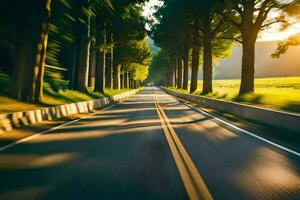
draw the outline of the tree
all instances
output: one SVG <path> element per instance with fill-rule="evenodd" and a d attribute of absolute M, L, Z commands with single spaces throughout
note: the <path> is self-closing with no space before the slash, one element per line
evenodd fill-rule
<path fill-rule="evenodd" d="M 95 68 L 95 79 L 94 92 L 104 93 L 105 85 L 111 82 L 111 77 L 106 78 L 106 69 L 108 66 L 107 64 L 111 56 L 112 42 L 112 37 L 110 29 L 111 29 L 111 19 L 114 15 L 114 11 L 115 11 L 114 7 L 111 2 L 107 2 L 104 4 L 100 4 L 99 1 L 95 0 L 92 3 L 91 10 L 93 14 L 94 27 L 94 31 L 91 38 L 95 40 Z M 109 53 L 109 58 L 108 56 Z M 109 65 L 110 67 L 110 62 Z"/>
<path fill-rule="evenodd" d="M 192 64 L 191 75 L 191 80 L 190 89 L 190 93 L 192 93 L 196 91 L 198 86 L 198 74 L 199 68 L 200 46 L 199 47 L 200 39 L 200 35 L 198 25 L 198 20 L 195 20 L 193 29 L 193 34 L 192 39 L 193 37 L 192 54 L 192 61 L 191 66 Z"/>
<path fill-rule="evenodd" d="M 182 89 L 187 90 L 188 88 L 188 80 L 189 76 L 188 78 L 189 72 L 189 47 L 187 45 L 184 47 L 183 54 L 183 84 Z"/>
<path fill-rule="evenodd" d="M 76 36 L 76 46 L 75 46 L 77 50 L 76 55 L 77 55 L 76 62 L 75 78 L 74 83 L 74 87 L 73 89 L 83 92 L 87 92 L 88 77 L 89 65 L 89 61 L 90 45 L 91 41 L 90 36 L 90 19 L 91 15 L 90 10 L 90 1 L 88 0 L 82 0 L 77 3 L 75 7 L 76 19 L 76 24 L 75 28 Z"/>
<path fill-rule="evenodd" d="M 97 27 L 101 20 L 105 21 L 104 19 L 111 15 L 113 8 L 109 0 L 80 0 L 75 3 L 71 1 L 63 0 L 64 4 L 70 9 L 70 11 L 67 16 L 71 19 L 73 40 L 73 47 L 74 51 L 73 58 L 73 66 L 70 71 L 70 88 L 83 92 L 87 92 L 88 83 L 89 75 L 89 63 L 96 63 L 95 61 L 96 57 L 92 57 L 92 55 L 90 55 L 91 43 L 93 39 L 97 40 L 98 33 Z M 97 49 L 97 47 L 92 47 L 92 50 Z M 90 62 L 90 58 L 93 59 Z M 97 52 L 94 53 L 97 54 Z"/>
<path fill-rule="evenodd" d="M 97 63 L 98 69 L 95 91 L 104 92 L 105 75 L 105 67 L 107 60 L 113 65 L 114 57 L 112 52 L 115 44 L 114 37 L 119 46 L 126 46 L 125 43 L 135 41 L 137 45 L 132 47 L 138 50 L 135 55 L 128 55 L 130 58 L 122 58 L 122 72 L 128 76 L 129 72 L 139 81 L 144 80 L 147 73 L 147 69 L 151 55 L 147 45 L 144 40 L 145 36 L 144 19 L 141 14 L 141 8 L 140 4 L 144 2 L 143 0 L 119 0 L 113 1 L 113 5 L 109 0 L 80 0 L 75 2 L 70 0 L 43 0 L 38 2 L 31 0 L 26 0 L 22 1 L 6 1 L 1 4 L 0 10 L 3 15 L 0 20 L 0 55 L 1 67 L 11 76 L 12 82 L 10 91 L 12 97 L 24 101 L 39 102 L 43 102 L 44 79 L 49 82 L 49 76 L 56 77 L 60 77 L 55 80 L 67 79 L 64 84 L 69 82 L 69 88 L 75 89 L 82 92 L 87 92 L 89 72 L 89 64 Z M 50 69 L 57 69 L 69 72 L 56 74 Z M 50 87 L 56 84 L 55 81 L 51 81 Z M 115 51 L 123 54 L 125 53 L 115 48 Z M 62 88 L 55 86 L 55 92 Z M 52 89 L 48 90 L 48 86 L 44 91 L 48 92 Z M 114 5 L 118 9 L 113 9 Z M 108 54 L 110 59 L 106 59 Z M 93 40 L 93 46 L 90 45 Z"/>
<path fill-rule="evenodd" d="M 220 51 L 224 51 L 224 44 L 226 44 L 229 49 L 231 47 L 231 43 L 223 40 L 227 37 L 231 37 L 235 33 L 231 27 L 218 13 L 222 9 L 220 1 L 203 1 L 189 0 L 187 4 L 186 1 L 181 1 L 167 0 L 163 6 L 157 11 L 156 15 L 158 19 L 158 24 L 153 26 L 152 36 L 157 44 L 171 52 L 176 57 L 177 63 L 176 68 L 178 69 L 177 74 L 177 88 L 179 89 L 183 88 L 187 89 L 188 77 L 188 59 L 189 47 L 192 47 L 192 71 L 190 93 L 192 93 L 197 90 L 198 82 L 198 74 L 200 62 L 200 57 L 202 57 L 203 63 L 203 86 L 202 93 L 206 94 L 212 91 L 213 59 L 216 55 L 220 54 Z M 182 58 L 184 61 L 184 76 L 182 73 Z M 215 47 L 214 45 L 220 45 L 222 48 Z M 173 72 L 169 74 L 173 77 Z M 221 40 L 221 42 L 216 42 L 217 40 Z M 174 30 L 179 30 L 175 32 Z"/>
<path fill-rule="evenodd" d="M 177 59 L 177 71 L 178 69 L 177 73 L 178 77 L 177 78 L 177 89 L 182 89 L 183 83 L 183 61 L 182 57 L 179 56 Z"/>
<path fill-rule="evenodd" d="M 45 62 L 49 27 L 51 12 L 51 0 L 43 0 L 38 3 L 27 0 L 27 1 L 14 5 L 23 9 L 14 14 L 12 23 L 16 31 L 16 41 L 15 45 L 16 47 L 14 69 L 12 75 L 12 79 L 13 83 L 11 89 L 11 95 L 19 100 L 35 102 L 41 101 L 43 97 L 43 82 Z M 14 6 L 13 2 L 10 6 Z"/>
<path fill-rule="evenodd" d="M 123 45 L 118 47 L 120 48 L 116 48 L 117 52 L 116 53 L 116 59 L 119 59 L 115 62 L 118 63 L 121 67 L 120 72 L 120 74 L 122 69 L 122 77 L 127 72 L 126 76 L 130 74 L 132 79 L 136 81 L 143 81 L 147 78 L 148 74 L 148 67 L 149 67 L 152 56 L 149 47 L 147 38 L 145 37 L 144 39 L 140 40 L 131 40 L 127 42 L 122 44 Z M 129 79 L 129 77 L 124 76 L 123 79 Z M 121 86 L 121 81 L 120 84 Z"/>
<path fill-rule="evenodd" d="M 173 67 L 172 59 L 170 59 L 170 55 L 169 54 L 166 50 L 162 49 L 155 55 L 154 56 L 151 62 L 150 66 L 150 70 L 149 75 L 147 81 L 148 82 L 152 84 L 159 85 L 169 86 L 170 84 L 170 80 L 166 78 L 166 74 L 168 74 Z"/>
<path fill-rule="evenodd" d="M 35 66 L 34 67 L 34 73 L 33 82 L 31 90 L 32 98 L 31 100 L 37 102 L 41 102 L 43 99 L 43 85 L 45 66 L 46 54 L 48 39 L 49 26 L 50 22 L 51 14 L 51 0 L 45 0 L 43 8 L 44 10 L 44 15 L 41 26 L 43 26 L 42 27 L 39 44 L 38 45 L 38 52 L 36 56 L 36 60 L 37 62 Z"/>
<path fill-rule="evenodd" d="M 98 35 L 97 34 L 96 45 L 96 72 L 95 83 L 94 92 L 97 92 L 104 93 L 105 85 L 105 77 L 106 59 L 106 51 L 107 51 L 109 47 L 106 46 L 106 42 L 107 38 L 106 30 L 105 27 L 102 33 L 103 34 Z M 97 33 L 100 34 L 99 33 L 102 29 L 98 26 Z"/>
<path fill-rule="evenodd" d="M 197 8 L 198 12 L 202 13 L 202 17 L 199 17 L 199 28 L 202 36 L 203 54 L 203 83 L 202 94 L 206 94 L 212 92 L 213 88 L 212 89 L 213 69 L 213 57 L 223 52 L 225 49 L 220 47 L 222 46 L 223 48 L 226 43 L 229 49 L 231 47 L 231 43 L 222 39 L 225 38 L 235 37 L 235 30 L 231 27 L 229 23 L 224 20 L 218 13 L 223 10 L 222 4 L 218 1 L 212 0 L 197 1 L 189 0 L 193 2 L 191 9 Z M 195 13 L 196 11 L 192 12 Z"/>
<path fill-rule="evenodd" d="M 240 31 L 240 37 L 232 38 L 242 43 L 242 52 L 243 50 L 242 63 L 241 83 L 240 87 L 239 94 L 240 95 L 250 92 L 254 92 L 254 76 L 255 70 L 254 66 L 255 56 L 255 44 L 259 31 L 275 23 L 281 22 L 285 22 L 284 17 L 282 16 L 272 19 L 268 20 L 268 16 L 271 11 L 276 10 L 278 11 L 288 5 L 287 1 L 267 0 L 224 0 L 223 3 L 224 10 L 220 14 L 229 22 Z"/>
<path fill-rule="evenodd" d="M 115 46 L 114 45 L 113 71 L 112 76 L 113 74 L 113 89 L 120 89 L 121 85 L 121 79 L 120 81 L 122 66 L 127 65 L 131 63 L 139 63 L 134 61 L 140 54 L 144 49 L 148 49 L 148 44 L 147 47 L 143 46 L 139 46 L 144 43 L 139 43 L 139 41 L 144 41 L 145 37 L 145 20 L 141 13 L 141 7 L 137 3 L 133 2 L 134 3 L 124 5 L 123 7 L 118 7 L 119 11 L 118 16 L 114 19 L 113 26 L 113 31 Z"/>
<path fill-rule="evenodd" d="M 186 17 L 186 2 L 182 1 L 169 0 L 164 2 L 163 6 L 158 9 L 155 14 L 155 18 L 157 19 L 158 23 L 152 25 L 150 34 L 153 39 L 157 45 L 166 50 L 172 54 L 174 66 L 174 70 L 168 74 L 169 79 L 176 77 L 177 79 L 176 81 L 172 81 L 173 88 L 177 83 L 177 88 L 181 88 L 188 83 L 188 62 L 185 62 L 184 69 L 183 71 L 182 66 L 182 60 L 184 59 L 187 61 L 188 57 L 187 58 L 186 53 L 191 45 L 191 33 L 190 19 Z M 173 71 L 177 69 L 177 73 Z M 179 67 L 177 66 L 179 62 Z"/>

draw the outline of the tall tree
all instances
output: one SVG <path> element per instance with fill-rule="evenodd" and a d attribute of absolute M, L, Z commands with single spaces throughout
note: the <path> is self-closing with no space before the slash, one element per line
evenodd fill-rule
<path fill-rule="evenodd" d="M 192 93 L 196 91 L 198 86 L 198 75 L 199 67 L 200 47 L 199 45 L 200 41 L 200 35 L 198 25 L 195 25 L 199 23 L 198 22 L 196 19 L 194 23 L 195 23 L 193 33 L 192 39 L 193 37 L 192 54 L 192 61 L 191 66 L 192 64 L 191 75 L 191 80 L 190 89 L 190 93 Z"/>
<path fill-rule="evenodd" d="M 155 14 L 155 19 L 156 17 L 158 23 L 154 24 L 151 28 L 152 29 L 150 33 L 156 44 L 162 48 L 169 51 L 173 56 L 176 61 L 177 57 L 184 58 L 185 51 L 192 45 L 191 38 L 192 31 L 190 23 L 191 23 L 190 19 L 186 17 L 186 9 L 187 5 L 186 2 L 182 1 L 169 0 L 164 2 L 164 4 L 157 10 Z M 179 73 L 179 76 L 175 76 L 177 77 L 176 83 L 179 83 L 183 81 L 182 78 L 181 73 Z M 170 79 L 176 74 L 178 75 L 178 73 L 171 72 L 168 75 Z M 186 85 L 188 80 L 185 78 Z M 181 83 L 178 87 L 182 88 Z M 188 73 L 188 69 L 184 72 Z M 176 68 L 176 63 L 173 67 Z M 185 77 L 189 76 L 186 73 Z"/>
<path fill-rule="evenodd" d="M 145 18 L 141 14 L 141 7 L 134 0 L 133 3 L 127 4 L 122 7 L 118 7 L 119 11 L 118 15 L 114 17 L 116 17 L 113 22 L 113 31 L 115 46 L 114 45 L 113 72 L 113 89 L 120 89 L 121 84 L 120 80 L 121 72 L 121 66 L 129 63 L 132 58 L 137 57 L 130 52 L 134 51 L 138 56 L 140 52 L 136 52 L 135 50 L 140 48 L 138 47 L 139 43 L 137 43 L 145 38 Z"/>
<path fill-rule="evenodd" d="M 203 14 L 203 16 L 200 20 L 200 30 L 203 36 L 203 75 L 202 94 L 206 94 L 212 92 L 213 88 L 212 89 L 213 71 L 213 56 L 225 50 L 216 46 L 219 45 L 229 44 L 228 49 L 232 46 L 227 42 L 224 43 L 223 39 L 221 43 L 217 41 L 221 38 L 227 38 L 234 37 L 236 33 L 229 23 L 217 14 L 224 9 L 219 1 L 215 0 L 205 0 L 200 2 L 199 8 Z"/>
<path fill-rule="evenodd" d="M 182 89 L 183 83 L 183 60 L 181 56 L 178 56 L 177 61 L 177 77 L 178 75 L 177 80 L 177 89 Z"/>
<path fill-rule="evenodd" d="M 75 30 L 76 32 L 76 40 L 77 44 L 76 45 L 77 51 L 76 56 L 77 54 L 76 65 L 75 78 L 74 85 L 74 89 L 83 92 L 87 92 L 88 77 L 89 65 L 89 61 L 90 45 L 91 41 L 90 34 L 90 1 L 88 0 L 80 0 L 77 6 L 76 7 L 77 21 Z"/>
<path fill-rule="evenodd" d="M 107 51 L 105 59 L 106 59 L 105 66 L 106 64 L 105 71 L 105 77 L 106 81 L 105 83 L 105 87 L 109 89 L 113 89 L 112 88 L 113 83 L 112 85 L 113 78 L 112 74 L 113 70 L 114 51 L 114 47 L 113 42 L 114 44 L 112 29 L 111 31 L 111 27 L 109 28 L 107 28 L 107 34 L 106 32 L 107 38 L 107 44 L 111 45 L 110 46 Z"/>
<path fill-rule="evenodd" d="M 284 17 L 282 16 L 268 20 L 268 16 L 271 11 L 275 11 L 280 12 L 280 8 L 281 9 L 288 5 L 288 1 L 268 0 L 224 0 L 225 6 L 228 9 L 224 9 L 220 14 L 229 22 L 240 31 L 240 38 L 232 38 L 239 41 L 242 43 L 242 49 L 243 53 L 242 60 L 242 64 L 241 83 L 239 93 L 240 95 L 254 91 L 255 55 L 255 43 L 257 39 L 259 31 L 275 23 L 281 22 L 285 22 Z"/>
<path fill-rule="evenodd" d="M 74 27 L 75 37 L 74 41 L 75 43 L 74 47 L 75 47 L 74 61 L 75 61 L 74 67 L 75 73 L 74 73 L 73 89 L 83 92 L 87 92 L 89 67 L 90 51 L 90 46 L 93 36 L 91 34 L 91 30 L 96 29 L 97 21 L 97 20 L 105 18 L 109 18 L 113 9 L 110 0 L 81 0 L 75 3 L 69 3 L 72 7 L 73 12 L 71 17 L 73 17 L 75 22 Z M 92 22 L 96 21 L 95 23 L 90 23 L 92 19 Z M 97 31 L 95 34 L 97 35 Z"/>
<path fill-rule="evenodd" d="M 11 95 L 19 100 L 37 102 L 42 100 L 43 96 L 43 80 L 48 36 L 49 27 L 51 12 L 51 0 L 44 0 L 37 3 L 28 0 L 23 2 L 19 6 L 23 9 L 18 13 L 14 13 L 14 21 L 16 28 L 16 46 L 14 70 L 12 74 L 12 79 L 13 83 L 11 89 Z"/>
<path fill-rule="evenodd" d="M 169 86 L 170 84 L 170 79 L 169 81 L 170 76 L 169 75 L 166 79 L 166 74 L 170 74 L 170 70 L 172 70 L 173 66 L 172 59 L 170 59 L 168 51 L 164 50 L 166 49 L 162 49 L 158 51 L 158 52 L 153 58 L 150 65 L 150 70 L 149 75 L 147 81 L 148 82 L 152 84 L 158 85 Z"/>
<path fill-rule="evenodd" d="M 185 47 L 183 51 L 183 84 L 182 89 L 186 90 L 188 89 L 188 85 L 189 71 L 189 50 L 188 46 L 185 46 Z"/>
<path fill-rule="evenodd" d="M 40 38 L 38 46 L 38 51 L 36 55 L 36 63 L 34 67 L 33 81 L 31 91 L 31 101 L 40 102 L 42 102 L 43 98 L 43 88 L 44 76 L 45 68 L 46 54 L 48 41 L 48 37 L 49 27 L 51 15 L 51 0 L 45 0 L 43 8 L 44 12 L 43 11 L 44 14 L 41 26 L 41 31 Z"/>
<path fill-rule="evenodd" d="M 106 35 L 106 30 L 105 27 L 101 35 L 97 35 L 97 37 L 96 42 L 97 40 L 96 47 L 96 74 L 95 83 L 94 92 L 97 92 L 104 93 L 105 85 L 105 78 L 106 60 L 106 53 L 107 49 L 106 45 L 107 33 Z M 98 28 L 98 33 L 100 32 L 101 28 Z"/>

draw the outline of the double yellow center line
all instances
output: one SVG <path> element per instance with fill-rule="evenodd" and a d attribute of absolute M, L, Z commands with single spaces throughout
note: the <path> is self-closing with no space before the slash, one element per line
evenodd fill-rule
<path fill-rule="evenodd" d="M 194 200 L 211 200 L 213 199 L 208 189 L 200 175 L 198 171 L 183 145 L 177 135 L 164 111 L 158 102 L 157 95 L 155 92 L 154 100 L 157 112 L 161 122 L 163 129 L 165 135 L 170 148 L 172 154 L 178 169 L 185 188 L 189 197 L 189 199 Z"/>

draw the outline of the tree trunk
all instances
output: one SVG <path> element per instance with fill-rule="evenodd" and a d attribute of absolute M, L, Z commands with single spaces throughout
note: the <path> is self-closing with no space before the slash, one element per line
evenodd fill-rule
<path fill-rule="evenodd" d="M 189 50 L 187 47 L 184 51 L 183 64 L 184 65 L 183 68 L 184 66 L 183 73 L 183 87 L 181 87 L 185 90 L 189 89 L 188 88 L 188 81 L 189 65 Z"/>
<path fill-rule="evenodd" d="M 197 19 L 194 21 L 193 28 L 193 36 L 192 55 L 192 63 L 191 78 L 190 93 L 192 93 L 196 91 L 197 90 L 198 82 L 198 76 L 199 64 L 200 46 L 199 48 L 200 42 L 200 37 L 198 20 Z"/>
<path fill-rule="evenodd" d="M 26 21 L 34 19 L 34 26 L 30 28 L 26 26 L 23 28 L 26 30 L 21 30 L 17 39 L 17 43 L 21 46 L 17 46 L 17 54 L 15 60 L 15 66 L 14 73 L 12 79 L 13 83 L 12 90 L 12 96 L 24 101 L 41 102 L 43 98 L 43 83 L 45 63 L 48 38 L 49 25 L 51 14 L 51 0 L 44 0 L 41 4 L 37 4 L 38 8 L 41 12 L 39 13 L 26 13 L 31 16 L 29 18 L 26 14 L 24 17 L 25 19 L 20 24 L 20 28 L 22 25 L 26 25 Z"/>
<path fill-rule="evenodd" d="M 256 38 L 254 37 L 249 36 L 249 34 L 244 34 L 243 39 L 243 43 L 242 47 L 243 51 L 242 62 L 241 84 L 240 86 L 239 95 L 242 95 L 247 93 L 254 92 L 254 83 L 255 63 L 255 45 Z M 251 39 L 251 38 L 255 38 L 255 39 Z"/>
<path fill-rule="evenodd" d="M 81 92 L 88 92 L 88 87 L 87 89 L 88 83 L 89 61 L 90 53 L 90 19 L 88 16 L 87 21 L 87 25 L 81 25 L 81 33 L 79 34 L 79 38 L 77 38 L 80 42 L 78 58 L 78 60 L 76 68 L 77 68 L 76 72 L 77 72 L 74 85 L 74 89 L 75 89 Z M 77 22 L 80 23 L 82 22 Z"/>
<path fill-rule="evenodd" d="M 69 72 L 69 84 L 68 88 L 70 89 L 74 89 L 76 71 L 77 70 L 76 68 L 78 56 L 77 57 L 78 53 L 78 46 L 79 46 L 78 42 L 79 41 L 75 42 L 75 44 L 73 48 L 73 54 L 72 67 L 70 71 Z"/>
<path fill-rule="evenodd" d="M 20 31 L 18 31 L 17 39 L 16 43 L 18 48 L 15 49 L 14 66 L 12 76 L 11 92 L 11 96 L 21 101 L 29 101 L 30 86 L 31 86 L 32 81 L 31 77 L 32 77 L 33 70 L 32 66 L 34 66 L 34 55 L 36 50 L 36 46 L 34 44 L 34 39 L 30 37 L 30 36 L 34 35 L 32 34 Z"/>
<path fill-rule="evenodd" d="M 123 89 L 124 87 L 124 74 L 122 73 L 120 73 L 120 89 Z"/>
<path fill-rule="evenodd" d="M 132 86 L 132 77 L 131 73 L 128 72 L 128 88 L 130 88 L 131 90 Z"/>
<path fill-rule="evenodd" d="M 113 47 L 108 50 L 106 60 L 106 82 L 105 82 L 107 90 L 108 89 L 112 89 L 112 85 L 113 77 L 112 79 L 113 67 L 114 63 L 113 62 Z M 111 44 L 113 41 L 113 37 L 112 33 L 108 32 L 106 35 L 107 37 L 106 42 L 107 40 L 107 44 Z"/>
<path fill-rule="evenodd" d="M 176 67 L 172 68 L 172 78 L 171 87 L 176 87 Z"/>
<path fill-rule="evenodd" d="M 43 23 L 42 27 L 42 31 L 39 46 L 41 43 L 42 47 L 41 52 L 38 52 L 38 53 L 35 59 L 39 61 L 36 66 L 38 70 L 37 76 L 33 83 L 34 85 L 32 88 L 33 93 L 34 95 L 31 100 L 38 103 L 38 102 L 42 102 L 43 98 L 43 91 L 44 75 L 45 67 L 46 55 L 48 39 L 48 35 L 50 19 L 50 5 L 51 1 L 49 0 L 47 0 L 46 3 L 48 6 L 49 10 L 47 10 L 49 14 L 47 15 L 49 16 L 48 20 Z"/>
<path fill-rule="evenodd" d="M 94 92 L 97 92 L 104 93 L 105 83 L 105 52 L 103 51 L 97 51 L 96 66 L 96 74 L 95 85 Z"/>
<path fill-rule="evenodd" d="M 108 89 L 112 89 L 112 61 L 111 57 L 112 55 L 111 50 L 109 50 L 106 55 L 106 68 L 105 87 Z"/>
<path fill-rule="evenodd" d="M 128 73 L 129 72 L 125 71 L 124 76 L 124 88 L 129 88 L 129 82 L 128 77 Z"/>
<path fill-rule="evenodd" d="M 171 69 L 169 69 L 167 70 L 166 79 L 166 85 L 167 87 L 171 87 L 171 82 L 172 76 Z"/>
<path fill-rule="evenodd" d="M 198 78 L 199 62 L 200 47 L 198 45 L 194 45 L 192 51 L 192 63 L 191 80 L 190 93 L 192 93 L 197 90 Z"/>
<path fill-rule="evenodd" d="M 96 88 L 95 87 L 95 72 L 96 68 L 95 70 L 96 64 L 96 46 L 95 42 L 92 42 L 91 45 L 90 53 L 89 66 L 89 74 L 88 87 Z"/>
<path fill-rule="evenodd" d="M 106 32 L 105 29 L 103 35 L 99 35 L 96 39 L 96 70 L 95 85 L 94 92 L 97 92 L 104 93 L 105 85 L 106 79 L 105 81 L 106 62 L 106 53 L 105 51 L 100 49 L 100 47 L 101 45 L 106 43 Z M 99 32 L 101 31 L 100 27 L 97 27 L 97 32 Z"/>
<path fill-rule="evenodd" d="M 170 68 L 169 70 L 168 77 L 168 87 L 174 87 L 174 68 Z"/>
<path fill-rule="evenodd" d="M 177 89 L 182 89 L 183 75 L 183 61 L 181 57 L 179 55 L 178 59 L 177 70 Z"/>
<path fill-rule="evenodd" d="M 177 81 L 178 73 L 177 75 L 178 67 L 178 60 L 176 57 L 175 61 L 174 76 L 174 80 L 173 87 L 177 88 L 176 87 L 177 85 Z"/>
<path fill-rule="evenodd" d="M 79 40 L 80 40 L 80 48 L 78 58 L 77 68 L 76 72 L 77 72 L 75 80 L 74 89 L 83 92 L 87 92 L 87 84 L 88 64 L 88 52 L 89 46 L 88 37 L 87 39 L 85 35 L 82 35 Z"/>
<path fill-rule="evenodd" d="M 203 81 L 202 90 L 202 94 L 206 94 L 212 92 L 212 78 L 213 74 L 212 59 L 212 41 L 210 35 L 209 37 L 209 33 L 205 33 L 204 35 L 204 39 L 203 56 Z"/>
<path fill-rule="evenodd" d="M 119 64 L 114 64 L 113 73 L 113 89 L 118 89 L 116 90 L 120 89 L 120 73 L 121 65 Z"/>

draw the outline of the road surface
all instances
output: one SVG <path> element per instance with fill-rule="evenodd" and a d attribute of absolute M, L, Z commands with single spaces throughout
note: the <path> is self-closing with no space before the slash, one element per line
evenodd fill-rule
<path fill-rule="evenodd" d="M 273 199 L 300 199 L 300 157 L 283 149 L 240 131 L 200 112 L 196 109 L 175 99 L 158 88 L 148 87 L 138 94 L 105 110 L 62 127 L 49 133 L 30 138 L 25 142 L 13 145 L 0 151 L 0 199 L 140 199 L 218 199 L 222 200 Z"/>

